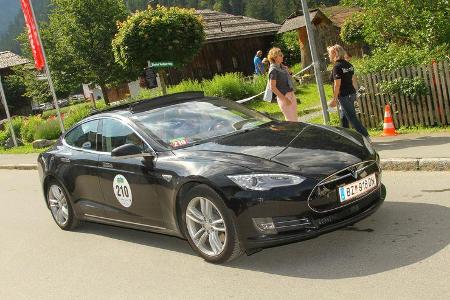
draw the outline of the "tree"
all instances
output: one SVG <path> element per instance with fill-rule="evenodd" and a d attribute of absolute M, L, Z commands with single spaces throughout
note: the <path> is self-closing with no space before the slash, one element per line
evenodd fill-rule
<path fill-rule="evenodd" d="M 48 49 L 49 59 L 53 71 L 62 75 L 63 80 L 70 80 L 72 76 L 87 83 L 91 82 L 97 84 L 101 87 L 105 101 L 108 105 L 107 85 L 114 85 L 127 79 L 131 74 L 115 63 L 111 42 L 117 31 L 117 22 L 125 20 L 128 13 L 123 0 L 52 0 L 54 8 L 49 17 L 49 24 L 46 28 L 44 42 Z"/>
<path fill-rule="evenodd" d="M 278 34 L 275 41 L 273 45 L 280 48 L 284 55 L 284 62 L 288 65 L 293 65 L 299 63 L 301 59 L 301 53 L 298 35 L 297 31 L 291 31 L 280 34 Z"/>
<path fill-rule="evenodd" d="M 52 97 L 49 88 L 47 80 L 39 80 L 38 73 L 32 65 L 25 65 L 21 66 L 17 66 L 13 68 L 13 73 L 5 78 L 8 86 L 7 90 L 16 94 L 14 98 L 18 100 L 22 98 L 22 102 L 26 99 L 28 99 L 27 103 L 29 106 L 29 99 L 33 99 L 33 102 L 39 103 L 43 103 L 52 101 Z"/>
<path fill-rule="evenodd" d="M 76 60 L 73 55 L 67 48 L 57 46 L 58 40 L 55 36 L 56 33 L 50 31 L 48 27 L 48 23 L 41 23 L 42 27 L 40 29 L 41 35 L 47 56 L 47 62 L 50 67 L 53 83 L 57 97 L 66 97 L 72 93 L 79 91 L 83 80 L 82 74 L 78 69 L 80 64 L 72 63 Z M 16 68 L 16 72 L 22 79 L 26 88 L 26 94 L 36 102 L 40 103 L 52 100 L 47 80 L 38 80 L 37 76 L 45 76 L 43 72 L 39 72 L 30 66 L 22 68 Z M 22 55 L 33 61 L 33 58 L 29 42 L 27 33 L 23 32 L 16 38 L 19 41 Z M 48 94 L 48 97 L 41 94 Z M 42 100 L 47 97 L 47 101 Z"/>
<path fill-rule="evenodd" d="M 254 18 L 273 21 L 275 13 L 274 12 L 273 0 L 261 0 L 259 1 L 251 1 L 247 2 L 245 9 L 245 13 L 246 15 Z"/>
<path fill-rule="evenodd" d="M 26 93 L 26 85 L 23 77 L 21 71 L 24 67 L 22 66 L 18 66 L 13 68 L 13 72 L 7 76 L 2 77 L 2 81 L 6 98 L 7 100 L 8 107 L 10 107 L 12 113 L 23 107 L 30 107 L 31 98 Z"/>
<path fill-rule="evenodd" d="M 145 67 L 148 61 L 168 61 L 173 62 L 176 67 L 182 66 L 190 62 L 195 54 L 199 51 L 205 38 L 201 17 L 196 15 L 194 10 L 170 7 L 157 6 L 156 10 L 150 7 L 146 10 L 138 12 L 131 16 L 125 21 L 119 24 L 119 30 L 113 41 L 113 47 L 115 59 L 124 69 L 133 70 L 137 73 Z M 160 76 L 164 76 L 163 72 L 160 72 Z"/>
<path fill-rule="evenodd" d="M 356 18 L 352 18 L 346 25 L 348 29 L 357 29 L 355 30 L 346 30 L 354 36 L 362 33 L 365 42 L 371 45 L 378 47 L 383 47 L 393 43 L 398 45 L 407 44 L 414 47 L 425 48 L 433 48 L 446 43 L 450 40 L 450 6 L 448 0 L 345 0 L 344 3 L 348 5 L 356 5 L 361 7 L 365 10 Z M 343 38 L 347 38 L 344 34 Z"/>
<path fill-rule="evenodd" d="M 340 36 L 343 41 L 348 44 L 352 44 L 365 42 L 364 26 L 364 22 L 363 17 L 365 16 L 361 13 L 355 13 L 355 14 L 346 19 L 341 29 Z"/>

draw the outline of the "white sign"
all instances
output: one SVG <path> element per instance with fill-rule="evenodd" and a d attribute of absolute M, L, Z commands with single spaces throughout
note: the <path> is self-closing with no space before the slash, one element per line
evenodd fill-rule
<path fill-rule="evenodd" d="M 123 206 L 129 208 L 132 204 L 132 194 L 130 186 L 128 182 L 124 176 L 120 174 L 119 174 L 115 176 L 113 183 L 113 187 L 114 193 L 117 199 L 121 204 Z"/>

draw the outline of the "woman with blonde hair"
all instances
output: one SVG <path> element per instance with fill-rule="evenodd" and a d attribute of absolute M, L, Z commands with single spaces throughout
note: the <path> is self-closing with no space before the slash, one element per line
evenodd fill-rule
<path fill-rule="evenodd" d="M 294 83 L 287 67 L 283 63 L 283 54 L 279 48 L 272 48 L 268 54 L 268 60 L 270 61 L 269 78 L 268 88 L 277 96 L 277 101 L 286 121 L 298 122 L 297 107 L 297 100 L 294 93 Z M 272 93 L 270 93 L 271 98 Z"/>
<path fill-rule="evenodd" d="M 365 137 L 369 136 L 366 128 L 361 123 L 356 114 L 354 104 L 356 100 L 356 78 L 354 75 L 354 66 L 346 60 L 346 51 L 339 45 L 335 45 L 327 48 L 330 60 L 333 64 L 332 77 L 334 82 L 332 103 L 336 103 L 339 102 L 341 109 L 340 118 L 342 127 L 349 128 L 349 123 L 351 123 L 354 128 Z"/>

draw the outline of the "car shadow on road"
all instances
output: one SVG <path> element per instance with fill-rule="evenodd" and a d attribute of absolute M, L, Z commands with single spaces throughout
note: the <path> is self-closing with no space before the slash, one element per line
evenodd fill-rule
<path fill-rule="evenodd" d="M 450 208 L 435 204 L 400 202 L 385 202 L 378 212 L 367 219 L 349 227 L 310 240 L 274 248 L 266 249 L 250 256 L 244 256 L 230 263 L 225 264 L 225 267 L 249 270 L 284 276 L 317 279 L 339 279 L 371 275 L 418 263 L 445 248 L 450 243 Z M 77 231 L 81 233 L 100 235 L 119 240 L 181 253 L 191 256 L 196 254 L 190 249 L 187 241 L 174 237 L 105 225 L 90 223 L 86 223 Z"/>
<path fill-rule="evenodd" d="M 316 279 L 337 279 L 364 276 L 387 271 L 420 262 L 443 249 L 450 243 L 450 208 L 438 205 L 421 203 L 397 202 L 385 202 L 378 212 L 367 219 L 350 227 L 310 240 L 285 246 L 268 249 L 248 257 L 243 257 L 227 265 L 230 267 L 250 270 L 286 276 Z"/>
<path fill-rule="evenodd" d="M 395 150 L 409 148 L 414 147 L 439 145 L 450 144 L 450 137 L 446 136 L 429 136 L 425 137 L 420 137 L 412 139 L 401 139 L 377 140 L 373 142 L 374 146 L 377 151 L 390 150 Z"/>
<path fill-rule="evenodd" d="M 77 232 L 87 234 L 99 235 L 131 243 L 168 250 L 191 255 L 196 255 L 190 247 L 187 241 L 180 238 L 138 230 L 130 229 L 107 225 L 85 222 L 81 227 L 77 228 Z"/>

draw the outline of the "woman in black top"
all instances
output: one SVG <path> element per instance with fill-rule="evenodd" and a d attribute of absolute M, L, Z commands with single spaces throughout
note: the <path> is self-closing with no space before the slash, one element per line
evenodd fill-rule
<path fill-rule="evenodd" d="M 364 136 L 368 137 L 369 135 L 366 128 L 362 124 L 357 117 L 354 105 L 356 98 L 356 79 L 354 75 L 354 67 L 349 62 L 345 60 L 345 50 L 339 45 L 335 45 L 328 48 L 328 53 L 331 61 L 334 65 L 332 75 L 334 81 L 333 96 L 333 102 L 339 101 L 342 111 L 340 115 L 341 123 L 341 127 L 349 128 L 349 121 L 355 129 Z"/>

